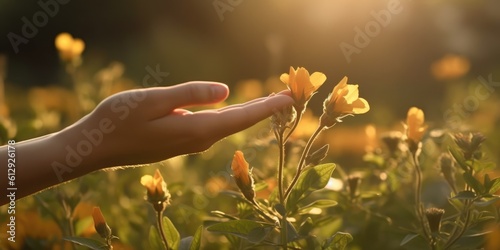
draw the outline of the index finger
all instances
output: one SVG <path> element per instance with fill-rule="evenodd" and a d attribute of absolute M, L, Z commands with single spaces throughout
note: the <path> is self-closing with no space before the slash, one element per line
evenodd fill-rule
<path fill-rule="evenodd" d="M 216 112 L 199 112 L 194 114 L 195 119 L 199 119 L 206 132 L 211 134 L 215 137 L 222 138 L 243 130 L 270 116 L 274 113 L 287 106 L 292 105 L 294 101 L 290 96 L 281 94 L 272 96 L 260 101 L 247 103 L 236 107 Z"/>

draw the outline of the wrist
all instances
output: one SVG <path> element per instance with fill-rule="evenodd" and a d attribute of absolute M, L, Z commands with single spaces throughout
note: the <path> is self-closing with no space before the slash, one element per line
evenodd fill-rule
<path fill-rule="evenodd" d="M 79 177 L 102 168 L 101 157 L 107 153 L 102 151 L 107 147 L 104 147 L 102 141 L 99 141 L 89 133 L 90 129 L 86 129 L 85 122 L 77 122 L 77 123 L 60 131 L 60 132 L 54 134 L 51 139 L 54 144 L 59 146 L 60 153 L 62 152 L 58 159 L 53 161 L 52 165 L 53 169 L 58 167 L 68 173 L 71 179 Z"/>

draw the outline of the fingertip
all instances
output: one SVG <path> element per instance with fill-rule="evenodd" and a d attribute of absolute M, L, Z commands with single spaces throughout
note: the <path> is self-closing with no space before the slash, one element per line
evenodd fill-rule
<path fill-rule="evenodd" d="M 266 100 L 272 108 L 282 108 L 293 104 L 295 102 L 294 101 L 291 96 L 290 96 L 285 93 L 280 92 L 277 95 L 271 96 Z"/>
<path fill-rule="evenodd" d="M 215 83 L 211 86 L 212 96 L 215 102 L 216 101 L 220 101 L 224 100 L 228 97 L 229 93 L 229 89 L 227 85 L 222 83 Z"/>
<path fill-rule="evenodd" d="M 277 95 L 285 95 L 291 97 L 292 95 L 290 90 L 286 89 L 287 90 L 283 90 L 277 93 Z"/>

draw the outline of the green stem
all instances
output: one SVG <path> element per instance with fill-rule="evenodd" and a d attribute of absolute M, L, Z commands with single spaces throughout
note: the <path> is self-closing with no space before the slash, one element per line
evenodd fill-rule
<path fill-rule="evenodd" d="M 296 183 L 299 177 L 302 172 L 304 163 L 307 156 L 308 155 L 314 141 L 325 128 L 324 126 L 320 125 L 309 139 L 303 151 L 297 167 L 297 171 L 286 191 L 284 199 L 286 200 L 292 189 Z"/>
<path fill-rule="evenodd" d="M 449 239 L 448 243 L 446 244 L 444 249 L 449 249 L 452 245 L 458 241 L 465 232 L 468 227 L 468 225 L 470 221 L 470 204 L 467 204 L 467 207 L 465 213 L 464 225 L 463 226 L 457 235 L 455 236 L 452 235 Z"/>
<path fill-rule="evenodd" d="M 279 150 L 279 155 L 278 178 L 278 189 L 280 204 L 286 209 L 283 187 L 283 182 L 284 176 L 283 171 L 285 163 L 284 159 L 285 155 L 285 141 L 283 137 L 284 131 L 283 129 L 277 133 Z M 287 250 L 287 215 L 286 217 L 287 210 L 282 214 L 281 223 L 281 228 L 280 232 L 281 236 L 281 242 L 283 249 Z M 297 121 L 294 126 L 296 128 Z M 291 133 L 287 134 L 290 135 Z"/>
<path fill-rule="evenodd" d="M 295 120 L 293 125 L 286 136 L 285 137 L 283 141 L 285 143 L 288 139 L 290 136 L 294 131 L 298 125 L 301 119 L 302 115 L 302 113 L 297 112 L 297 116 Z"/>
<path fill-rule="evenodd" d="M 467 200 L 463 203 L 465 203 L 464 209 L 462 213 L 465 213 L 465 216 L 463 226 L 458 233 L 459 234 L 456 234 L 456 230 L 459 223 L 458 223 L 461 217 L 461 215 L 458 219 L 453 230 L 453 232 L 450 236 L 447 243 L 445 245 L 444 249 L 449 249 L 455 243 L 460 239 L 467 229 L 470 222 L 470 213 L 471 205 L 474 203 L 475 199 L 473 200 Z M 471 188 L 467 183 L 465 186 L 465 190 L 471 190 Z"/>
<path fill-rule="evenodd" d="M 412 153 L 412 157 L 415 168 L 416 176 L 415 202 L 416 209 L 416 213 L 421 225 L 424 237 L 425 237 L 431 246 L 432 246 L 432 240 L 430 236 L 429 231 L 425 222 L 425 217 L 421 200 L 422 178 L 422 173 L 418 159 L 418 155 L 415 151 L 415 153 Z"/>
<path fill-rule="evenodd" d="M 278 175 L 278 189 L 280 204 L 285 205 L 284 203 L 285 199 L 284 200 L 283 185 L 284 185 L 283 181 L 284 177 L 283 174 L 284 164 L 285 144 L 283 140 L 283 133 L 280 131 L 277 136 L 278 136 L 279 156 Z"/>
<path fill-rule="evenodd" d="M 467 230 L 470 218 L 470 213 L 471 205 L 474 203 L 475 199 L 473 200 L 465 200 L 464 203 L 464 210 L 462 211 L 462 215 L 458 217 L 458 218 L 453 229 L 453 232 L 448 239 L 448 241 L 445 245 L 444 249 L 449 249 L 452 245 L 458 241 L 465 232 Z M 465 212 L 465 216 L 463 226 L 458 233 L 459 234 L 456 234 L 456 230 L 459 224 L 460 219 Z M 466 182 L 465 184 L 465 188 L 463 189 L 471 191 L 472 189 Z M 472 177 L 474 174 L 474 170 L 470 166 L 470 170 Z M 470 165 L 471 166 L 473 166 L 475 160 L 471 159 L 472 161 Z"/>
<path fill-rule="evenodd" d="M 254 201 L 249 203 L 254 207 L 255 211 L 265 219 L 272 223 L 276 223 L 276 220 L 271 217 L 266 210 L 262 208 L 259 204 Z"/>
<path fill-rule="evenodd" d="M 166 247 L 166 250 L 168 250 L 170 249 L 164 232 L 163 225 L 161 218 L 162 218 L 162 212 L 164 211 L 157 211 L 157 220 L 158 226 L 160 233 L 160 235 Z"/>
<path fill-rule="evenodd" d="M 282 216 L 281 223 L 281 231 L 280 229 L 281 235 L 281 241 L 283 249 L 287 250 L 288 249 L 287 242 L 287 221 L 286 210 L 285 212 Z"/>

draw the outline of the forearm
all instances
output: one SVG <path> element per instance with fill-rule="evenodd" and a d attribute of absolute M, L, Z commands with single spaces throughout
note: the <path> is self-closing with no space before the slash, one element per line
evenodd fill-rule
<path fill-rule="evenodd" d="M 93 171 L 92 164 L 94 159 L 90 157 L 85 158 L 72 154 L 74 147 L 73 139 L 70 132 L 64 130 L 60 132 L 13 144 L 9 149 L 8 145 L 0 147 L 0 155 L 2 176 L 4 180 L 0 181 L 0 187 L 6 195 L 0 196 L 0 205 L 4 205 L 10 201 L 9 193 L 15 192 L 15 198 L 18 199 L 37 192 L 44 189 L 81 176 Z M 6 159 L 14 159 L 8 161 L 15 164 L 9 166 Z M 8 151 L 16 154 L 8 156 Z M 12 178 L 14 172 L 15 179 Z M 8 173 L 11 174 L 9 178 Z"/>

